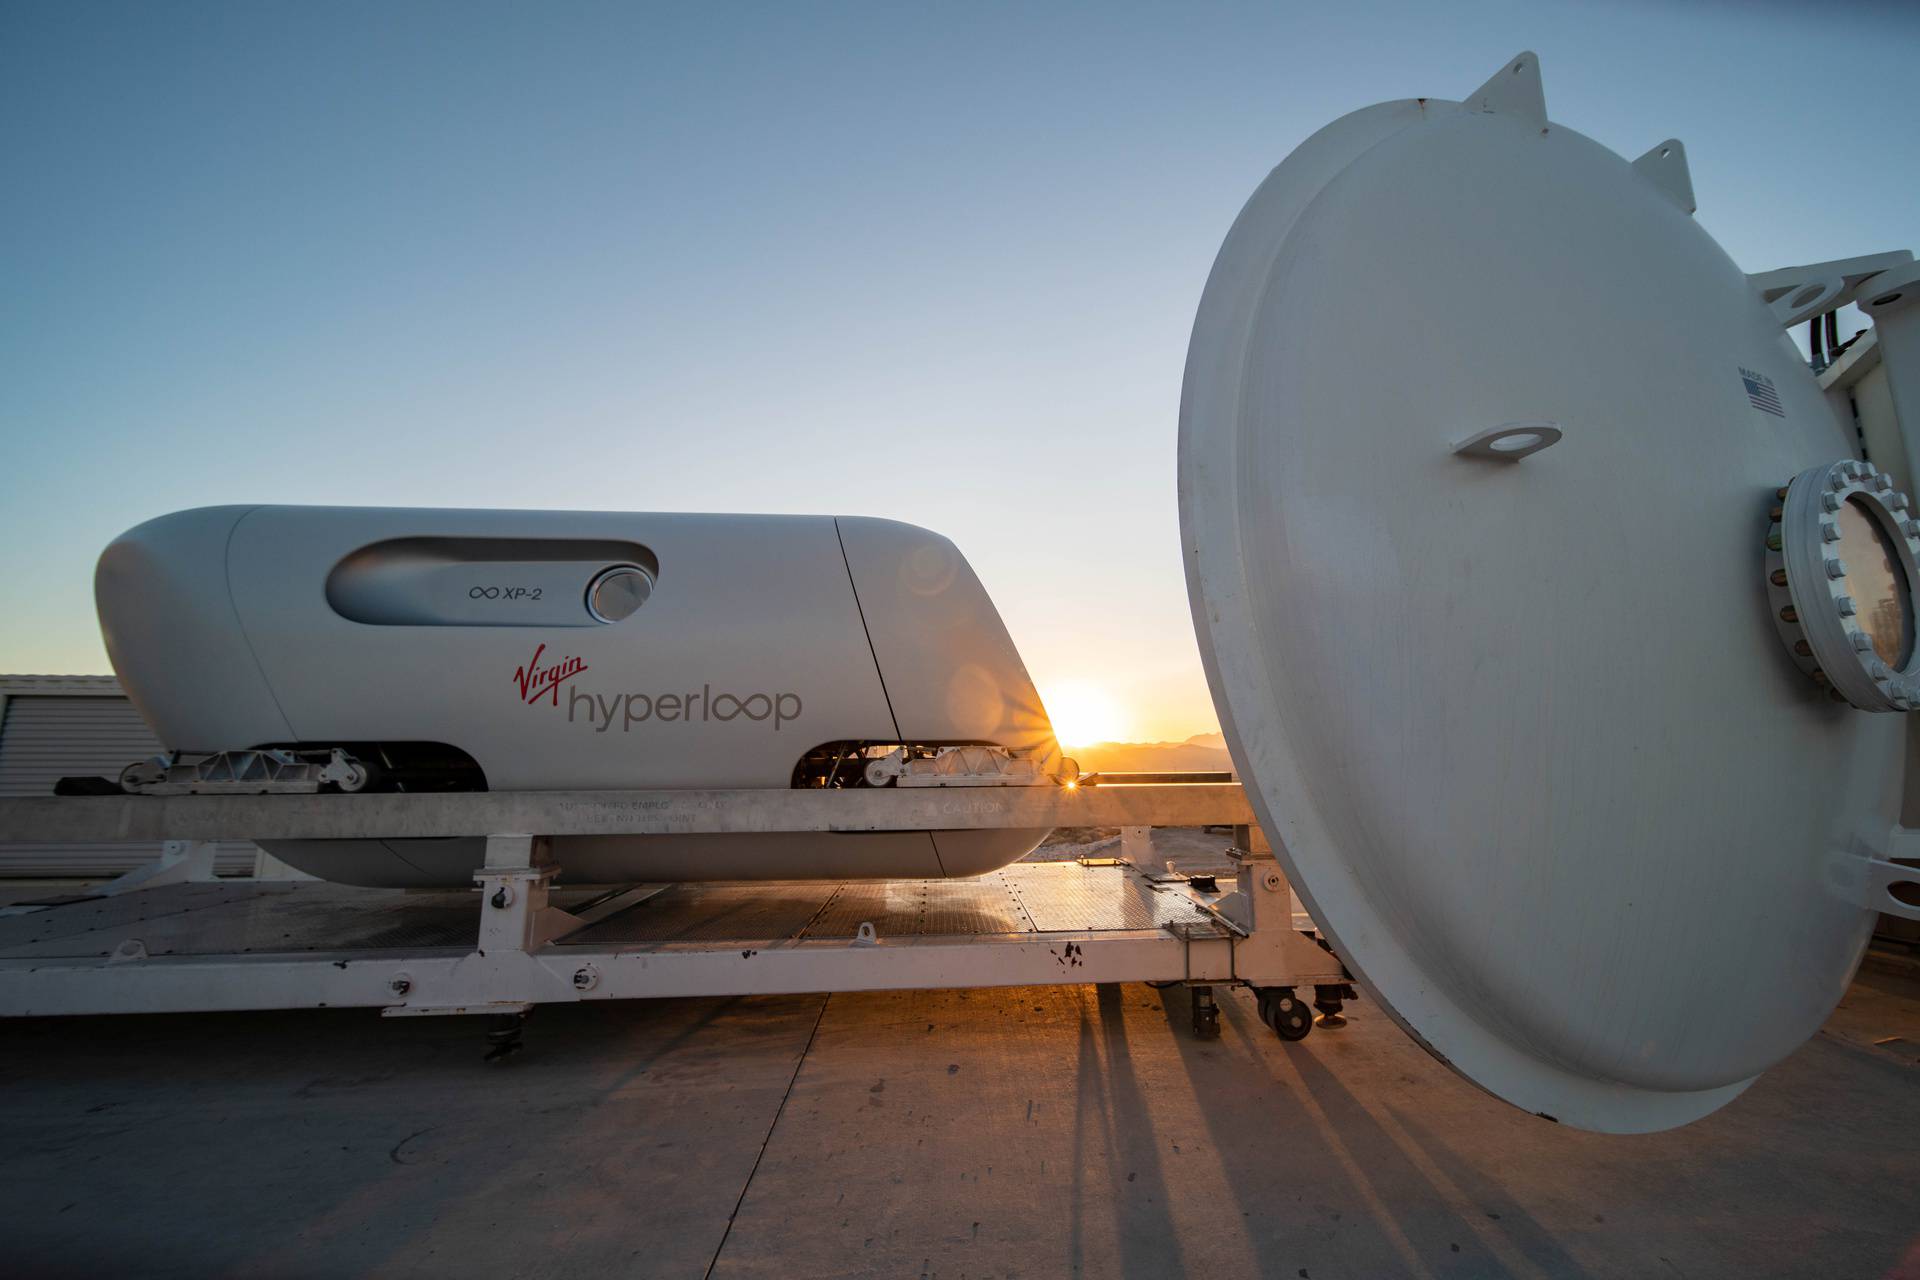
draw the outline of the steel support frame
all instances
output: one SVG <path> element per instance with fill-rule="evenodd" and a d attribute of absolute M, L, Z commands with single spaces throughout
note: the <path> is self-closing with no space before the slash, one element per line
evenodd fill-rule
<path fill-rule="evenodd" d="M 1296 929 L 1288 887 L 1270 853 L 1242 851 L 1241 888 L 1223 899 L 1195 892 L 1157 869 L 1122 868 L 1157 892 L 1183 893 L 1215 923 L 1181 930 L 1077 931 L 1020 935 L 875 937 L 865 928 L 857 938 L 602 947 L 568 944 L 565 938 L 670 886 L 638 886 L 571 912 L 552 906 L 548 896 L 555 872 L 550 837 L 523 833 L 490 834 L 484 864 L 475 874 L 481 919 L 474 949 L 350 950 L 292 955 L 222 955 L 0 960 L 0 1015 L 13 1016 L 352 1007 L 379 1008 L 387 1016 L 523 1013 L 536 1004 L 591 1000 L 1044 985 L 1147 981 L 1190 985 L 1307 986 L 1343 980 L 1339 961 Z"/>
<path fill-rule="evenodd" d="M 1251 807 L 1238 783 L 1067 786 L 933 787 L 827 790 L 750 789 L 559 792 L 372 793 L 329 795 L 35 797 L 0 799 L 0 836 L 10 840 L 49 841 L 348 839 L 435 838 L 535 831 L 547 836 L 1002 829 L 1038 829 L 1067 826 L 1182 826 L 1252 822 Z"/>

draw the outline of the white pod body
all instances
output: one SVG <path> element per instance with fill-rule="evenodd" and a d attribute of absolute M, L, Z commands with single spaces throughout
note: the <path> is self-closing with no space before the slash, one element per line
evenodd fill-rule
<path fill-rule="evenodd" d="M 952 542 L 912 525 L 869 518 L 241 506 L 182 511 L 133 528 L 104 551 L 95 582 L 106 649 L 127 693 L 170 750 L 205 753 L 266 745 L 437 744 L 469 757 L 491 790 L 790 787 L 803 755 L 828 742 L 989 743 L 1058 763 L 1058 752 L 1041 702 L 991 601 Z M 974 875 L 1006 864 L 1033 848 L 1043 831 L 583 838 L 559 840 L 555 857 L 573 881 Z M 277 856 L 325 878 L 370 885 L 465 884 L 482 859 L 480 840 L 273 841 Z M 597 614 L 589 589 L 611 572 L 614 584 Z"/>

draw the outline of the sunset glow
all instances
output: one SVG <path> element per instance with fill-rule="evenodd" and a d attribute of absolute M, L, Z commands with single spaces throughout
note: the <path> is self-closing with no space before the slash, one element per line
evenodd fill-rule
<path fill-rule="evenodd" d="M 1057 737 L 1063 746 L 1079 747 L 1123 739 L 1128 730 L 1128 718 L 1120 703 L 1102 686 L 1086 681 L 1072 681 L 1050 687 L 1041 695 Z"/>

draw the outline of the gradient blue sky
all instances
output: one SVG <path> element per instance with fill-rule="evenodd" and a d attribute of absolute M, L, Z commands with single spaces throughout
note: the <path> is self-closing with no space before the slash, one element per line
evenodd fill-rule
<path fill-rule="evenodd" d="M 106 5 L 0 5 L 0 546 L 0 671 L 104 671 L 89 587 L 97 551 L 122 528 L 175 508 L 239 501 L 875 514 L 920 522 L 956 539 L 994 595 L 1042 690 L 1114 700 L 1122 736 L 1165 739 L 1213 728 L 1178 561 L 1173 459 L 1179 383 L 1192 313 L 1220 238 L 1262 175 L 1310 132 L 1340 114 L 1389 97 L 1465 95 L 1521 48 L 1539 52 L 1552 117 L 1631 157 L 1669 135 L 1687 142 L 1703 222 L 1748 270 L 1919 245 L 1920 139 L 1912 93 L 1920 9 L 1891 5 L 1396 4 L 1169 6 Z"/>

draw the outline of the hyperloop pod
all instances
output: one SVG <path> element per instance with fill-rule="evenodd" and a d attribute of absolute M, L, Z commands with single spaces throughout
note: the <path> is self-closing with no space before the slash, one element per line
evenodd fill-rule
<path fill-rule="evenodd" d="M 918 781 L 1051 786 L 1060 755 L 1042 704 L 991 600 L 954 544 L 920 527 L 874 518 L 255 506 L 225 506 L 170 514 L 135 527 L 105 549 L 96 572 L 96 601 L 108 653 L 125 691 L 171 754 L 130 768 L 121 782 L 130 791 L 758 788 L 889 785 Z M 570 837 L 554 841 L 561 874 L 574 882 L 749 878 L 967 876 L 999 868 L 1032 850 L 1044 830 Z M 479 839 L 270 841 L 270 853 L 328 880 L 375 886 L 468 885 L 485 852 Z"/>

